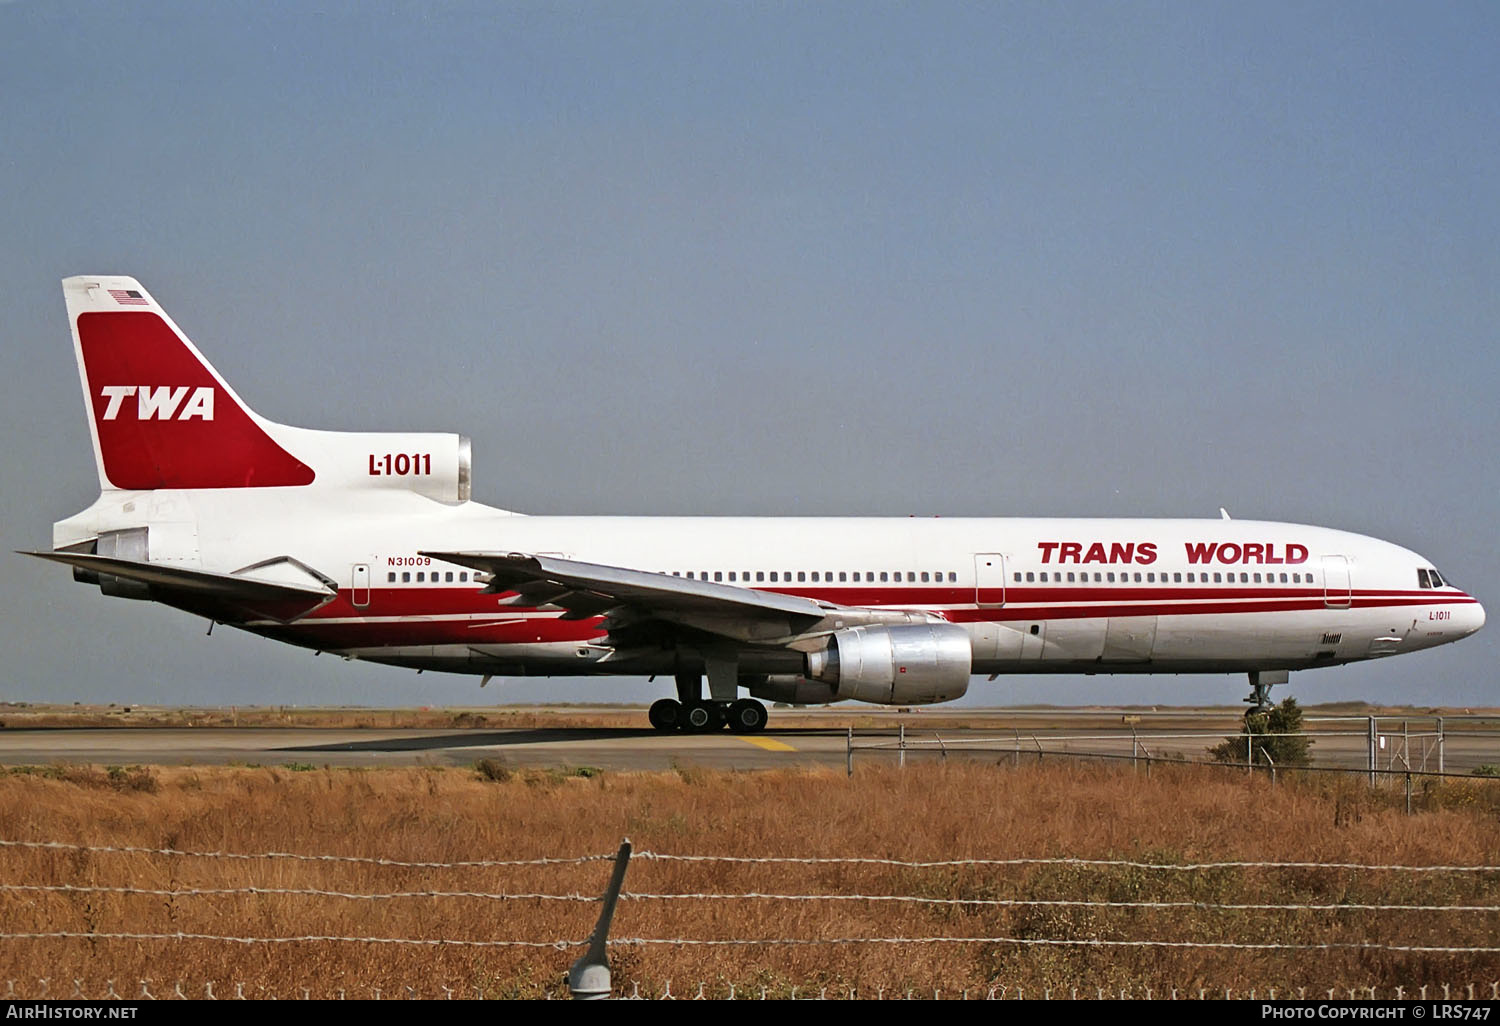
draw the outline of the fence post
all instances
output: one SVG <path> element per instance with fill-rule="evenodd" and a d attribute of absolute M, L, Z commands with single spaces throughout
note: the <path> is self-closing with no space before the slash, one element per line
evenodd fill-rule
<path fill-rule="evenodd" d="M 846 747 L 846 775 L 852 778 L 853 761 L 853 731 L 852 725 L 847 728 Z"/>
<path fill-rule="evenodd" d="M 1378 765 L 1378 758 L 1377 749 L 1378 743 L 1377 722 L 1375 716 L 1369 716 L 1368 721 L 1368 753 L 1369 787 L 1374 788 L 1377 782 L 1376 772 Z"/>
<path fill-rule="evenodd" d="M 1246 745 L 1247 774 L 1253 774 L 1253 738 L 1247 721 L 1245 729 Z"/>
<path fill-rule="evenodd" d="M 1131 726 L 1132 740 L 1132 768 L 1134 772 L 1138 772 L 1139 742 L 1135 727 Z"/>
<path fill-rule="evenodd" d="M 1445 734 L 1444 733 L 1444 717 L 1438 716 L 1436 720 L 1438 760 L 1438 771 L 1441 775 L 1445 770 L 1444 763 Z"/>
<path fill-rule="evenodd" d="M 1408 767 L 1405 773 L 1405 800 L 1406 814 L 1411 816 L 1411 803 L 1412 793 L 1410 768 Z"/>
<path fill-rule="evenodd" d="M 898 762 L 898 768 L 904 769 L 906 762 L 906 747 L 904 727 L 904 723 L 899 724 L 898 735 L 898 747 L 899 751 Z"/>
<path fill-rule="evenodd" d="M 603 896 L 600 916 L 586 951 L 571 967 L 568 974 L 568 984 L 571 996 L 576 999 L 589 1000 L 608 998 L 612 992 L 607 950 L 608 933 L 630 857 L 632 847 L 628 838 L 623 840 L 615 859 L 615 863 L 608 886 Z"/>

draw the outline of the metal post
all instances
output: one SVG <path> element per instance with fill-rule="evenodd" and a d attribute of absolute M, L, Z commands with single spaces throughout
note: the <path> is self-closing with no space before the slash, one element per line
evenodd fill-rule
<path fill-rule="evenodd" d="M 1015 731 L 1015 744 L 1013 762 L 1013 766 L 1018 767 L 1019 765 L 1019 752 L 1020 744 L 1019 731 L 1018 727 Z"/>
<path fill-rule="evenodd" d="M 571 967 L 568 974 L 569 991 L 574 999 L 589 1000 L 608 998 L 612 992 L 607 950 L 608 933 L 627 867 L 632 847 L 629 839 L 624 839 L 619 849 L 609 884 L 603 896 L 601 913 L 586 951 Z"/>
<path fill-rule="evenodd" d="M 1134 726 L 1131 727 L 1132 738 L 1132 770 L 1138 772 L 1139 741 Z"/>
<path fill-rule="evenodd" d="M 1369 786 L 1373 789 L 1376 785 L 1376 772 L 1378 765 L 1378 756 L 1377 751 L 1378 739 L 1376 718 L 1371 715 L 1368 719 L 1368 754 Z"/>
<path fill-rule="evenodd" d="M 1246 741 L 1247 774 L 1253 773 L 1253 737 L 1251 733 L 1247 722 L 1245 729 Z"/>
<path fill-rule="evenodd" d="M 853 762 L 853 731 L 852 725 L 847 728 L 846 747 L 846 775 L 852 778 Z"/>
<path fill-rule="evenodd" d="M 1411 802 L 1412 794 L 1410 769 L 1408 768 L 1405 774 L 1405 796 L 1406 814 L 1411 816 Z"/>
<path fill-rule="evenodd" d="M 904 769 L 906 762 L 906 755 L 905 753 L 906 747 L 904 727 L 904 723 L 899 725 L 898 747 L 899 751 L 899 768 Z"/>
<path fill-rule="evenodd" d="M 1444 744 L 1445 740 L 1444 727 L 1444 718 L 1440 716 L 1436 719 L 1437 739 L 1438 761 L 1438 772 L 1443 774 L 1444 770 Z"/>

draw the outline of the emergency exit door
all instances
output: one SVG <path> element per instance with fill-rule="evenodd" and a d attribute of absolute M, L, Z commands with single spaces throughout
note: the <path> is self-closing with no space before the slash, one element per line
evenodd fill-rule
<path fill-rule="evenodd" d="M 1005 604 L 1004 556 L 998 553 L 978 553 L 974 555 L 975 573 L 975 600 L 977 605 L 982 606 L 997 607 Z"/>
<path fill-rule="evenodd" d="M 370 572 L 368 564 L 357 564 L 353 566 L 351 586 L 351 603 L 358 608 L 368 606 L 370 599 Z"/>

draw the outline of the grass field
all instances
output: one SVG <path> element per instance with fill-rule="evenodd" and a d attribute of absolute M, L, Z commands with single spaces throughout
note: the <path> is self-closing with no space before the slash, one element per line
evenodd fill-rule
<path fill-rule="evenodd" d="M 650 852 L 747 856 L 866 856 L 919 860 L 1075 857 L 1171 864 L 1239 860 L 1465 865 L 1500 863 L 1500 789 L 1456 780 L 1419 793 L 1419 814 L 1405 816 L 1402 800 L 1349 780 L 1268 781 L 1210 769 L 1159 767 L 1148 776 L 1115 766 L 932 764 L 841 773 L 810 771 L 614 773 L 443 769 L 194 768 L 118 770 L 60 766 L 0 775 L 0 839 L 250 853 L 286 852 L 445 862 L 611 853 L 624 836 Z M 1496 947 L 1500 913 L 1445 911 L 1270 911 L 1203 907 L 1230 904 L 1500 905 L 1500 874 L 1234 868 L 1182 872 L 1063 864 L 937 868 L 634 861 L 624 884 L 628 893 L 904 895 L 959 900 L 958 904 L 738 899 L 622 900 L 613 937 L 711 939 L 933 937 L 1355 945 L 1348 948 L 1285 951 L 1200 947 L 1070 947 L 1023 943 L 758 945 L 741 947 L 615 946 L 612 955 L 616 985 L 716 994 L 858 989 L 858 993 L 1024 990 L 1236 991 L 1479 984 L 1482 996 L 1500 976 L 1500 955 L 1384 952 L 1369 946 Z M 564 992 L 564 972 L 579 950 L 390 945 L 341 941 L 241 944 L 215 940 L 117 940 L 99 934 L 180 932 L 249 937 L 337 936 L 457 940 L 583 940 L 597 915 L 597 902 L 429 896 L 373 900 L 294 894 L 186 894 L 190 890 L 255 887 L 346 892 L 445 891 L 598 895 L 611 865 L 421 869 L 346 862 L 203 858 L 0 846 L 0 884 L 152 889 L 170 894 L 5 890 L 0 896 L 3 932 L 81 932 L 80 939 L 0 940 L 0 984 L 23 996 L 69 993 L 76 978 L 91 996 L 113 979 L 120 993 L 170 992 L 179 980 L 185 991 L 284 997 L 405 993 L 531 997 Z M 1173 909 L 979 904 L 999 899 L 1190 903 Z"/>

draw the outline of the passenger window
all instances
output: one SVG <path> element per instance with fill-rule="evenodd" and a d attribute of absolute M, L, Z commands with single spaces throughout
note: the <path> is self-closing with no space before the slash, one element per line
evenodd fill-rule
<path fill-rule="evenodd" d="M 416 576 L 417 583 L 423 583 L 425 580 L 425 572 L 418 572 Z"/>
<path fill-rule="evenodd" d="M 1254 583 L 1261 583 L 1261 574 L 1258 572 L 1253 575 Z"/>
<path fill-rule="evenodd" d="M 1022 576 L 1021 572 L 1014 572 L 1014 581 L 1019 584 L 1022 580 Z"/>
<path fill-rule="evenodd" d="M 882 582 L 887 582 L 888 578 L 888 572 L 882 571 L 879 575 L 879 580 Z"/>
<path fill-rule="evenodd" d="M 1074 572 L 1067 572 L 1067 581 L 1072 584 L 1075 580 L 1075 576 Z"/>
<path fill-rule="evenodd" d="M 952 572 L 950 571 L 948 576 L 950 583 L 957 583 L 957 576 L 956 572 Z"/>
<path fill-rule="evenodd" d="M 1280 583 L 1288 583 L 1288 576 L 1285 572 L 1279 574 Z"/>
<path fill-rule="evenodd" d="M 774 583 L 778 581 L 778 572 L 772 571 L 770 574 L 770 581 Z"/>
<path fill-rule="evenodd" d="M 1142 574 L 1139 572 L 1135 572 L 1133 576 L 1136 583 L 1140 583 L 1142 580 Z"/>
<path fill-rule="evenodd" d="M 1115 583 L 1115 576 L 1114 572 L 1108 572 L 1106 575 L 1108 583 Z"/>
<path fill-rule="evenodd" d="M 806 582 L 806 572 L 800 571 L 797 574 L 797 580 L 800 582 Z"/>
<path fill-rule="evenodd" d="M 929 572 L 923 571 L 920 575 L 920 579 L 922 583 L 928 583 L 930 579 L 929 576 Z"/>
<path fill-rule="evenodd" d="M 1026 582 L 1034 582 L 1035 579 L 1034 572 L 1026 572 Z"/>
<path fill-rule="evenodd" d="M 395 583 L 396 579 L 396 572 L 388 572 L 388 583 Z"/>
<path fill-rule="evenodd" d="M 1183 576 L 1181 572 L 1173 572 L 1173 583 L 1182 583 L 1183 579 Z M 1191 575 L 1189 575 L 1189 580 L 1191 580 Z"/>
<path fill-rule="evenodd" d="M 1213 583 L 1217 584 L 1222 582 L 1221 574 L 1218 572 L 1213 573 Z"/>
<path fill-rule="evenodd" d="M 411 579 L 411 573 L 403 571 L 402 574 L 402 583 L 409 583 Z"/>
<path fill-rule="evenodd" d="M 756 582 L 763 582 L 765 579 L 765 572 L 761 571 L 757 571 L 755 574 L 755 578 Z"/>
<path fill-rule="evenodd" d="M 445 572 L 445 583 L 453 582 L 454 578 L 454 573 L 450 571 L 451 572 Z"/>
<path fill-rule="evenodd" d="M 819 572 L 815 571 L 811 573 L 811 578 L 813 582 L 819 582 Z"/>
<path fill-rule="evenodd" d="M 459 578 L 460 582 L 467 582 L 468 578 L 468 571 L 460 571 Z"/>
<path fill-rule="evenodd" d="M 1249 583 L 1249 575 L 1244 572 L 1240 572 L 1240 583 Z"/>

